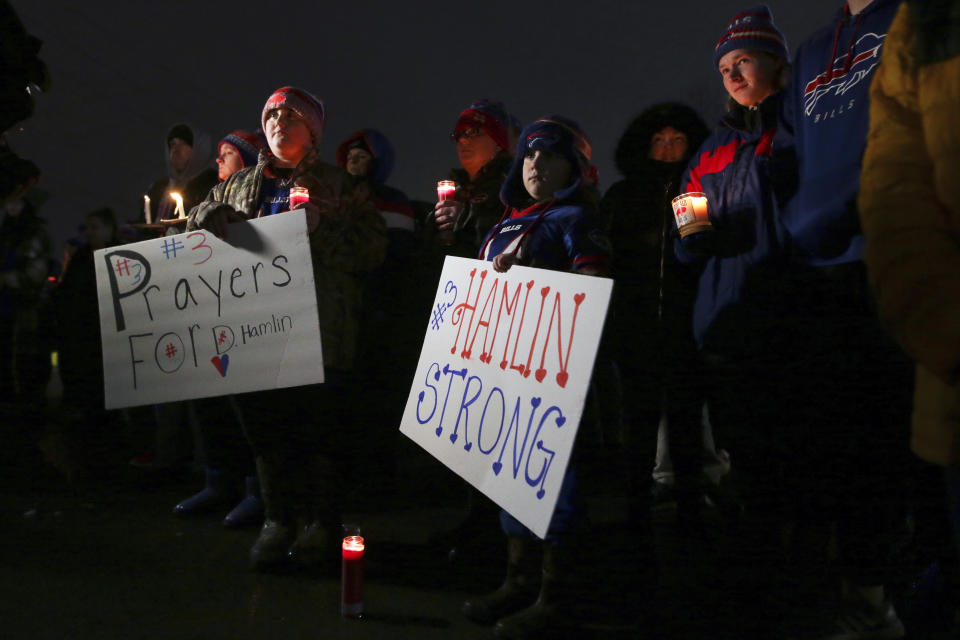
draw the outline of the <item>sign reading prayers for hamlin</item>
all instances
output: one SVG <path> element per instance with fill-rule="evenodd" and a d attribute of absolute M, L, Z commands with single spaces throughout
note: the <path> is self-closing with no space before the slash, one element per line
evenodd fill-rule
<path fill-rule="evenodd" d="M 105 405 L 107 409 L 323 382 L 323 365 L 313 272 L 305 215 L 299 210 L 230 226 L 229 244 L 202 230 L 99 250 L 95 254 L 105 382 Z"/>

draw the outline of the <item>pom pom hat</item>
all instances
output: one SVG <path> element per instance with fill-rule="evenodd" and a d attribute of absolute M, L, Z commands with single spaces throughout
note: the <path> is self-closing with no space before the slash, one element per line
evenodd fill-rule
<path fill-rule="evenodd" d="M 761 4 L 746 10 L 734 16 L 716 45 L 713 58 L 714 66 L 717 66 L 721 58 L 729 52 L 738 49 L 762 51 L 781 57 L 786 60 L 790 59 L 785 37 L 774 25 L 772 14 L 767 6 Z"/>
<path fill-rule="evenodd" d="M 271 110 L 283 107 L 291 109 L 304 119 L 310 131 L 314 147 L 319 145 L 325 125 L 325 108 L 322 101 L 303 89 L 288 86 L 276 90 L 267 100 L 262 111 L 261 124 L 265 132 L 268 114 Z"/>
<path fill-rule="evenodd" d="M 473 102 L 468 108 L 461 112 L 455 125 L 452 137 L 456 139 L 457 134 L 467 129 L 477 128 L 485 132 L 502 150 L 508 150 L 511 146 L 510 142 L 509 129 L 512 119 L 501 102 L 480 99 Z"/>

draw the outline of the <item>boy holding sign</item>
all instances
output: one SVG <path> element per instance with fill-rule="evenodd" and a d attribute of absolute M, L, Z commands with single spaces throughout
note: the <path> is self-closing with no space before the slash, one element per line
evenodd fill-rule
<path fill-rule="evenodd" d="M 552 115 L 534 121 L 521 132 L 515 158 L 499 195 L 508 209 L 483 242 L 480 259 L 491 261 L 494 271 L 504 274 L 513 264 L 590 275 L 607 275 L 611 248 L 596 211 L 593 189 L 597 181 L 596 169 L 590 164 L 591 144 L 575 122 L 561 116 Z M 577 490 L 576 463 L 573 459 L 567 467 L 544 541 L 542 560 L 535 556 L 533 533 L 508 512 L 501 512 L 501 525 L 508 538 L 508 569 L 504 584 L 491 594 L 466 600 L 463 609 L 465 616 L 482 623 L 495 623 L 498 637 L 523 637 L 547 629 L 568 627 L 572 619 L 569 605 L 573 540 L 585 529 L 586 515 Z"/>

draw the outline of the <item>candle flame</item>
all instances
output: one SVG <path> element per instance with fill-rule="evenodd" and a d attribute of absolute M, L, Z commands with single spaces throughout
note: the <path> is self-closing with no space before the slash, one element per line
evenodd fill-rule
<path fill-rule="evenodd" d="M 184 208 L 182 195 L 178 192 L 171 192 L 170 195 L 176 202 L 176 208 L 175 213 L 177 214 L 177 218 L 182 218 L 186 217 Z"/>
<path fill-rule="evenodd" d="M 364 540 L 362 536 L 348 536 L 343 539 L 342 546 L 343 550 L 352 551 L 364 551 Z"/>

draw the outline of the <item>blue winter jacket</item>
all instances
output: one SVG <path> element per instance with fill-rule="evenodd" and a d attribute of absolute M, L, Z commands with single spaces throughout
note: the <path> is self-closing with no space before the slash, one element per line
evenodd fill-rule
<path fill-rule="evenodd" d="M 755 110 L 735 106 L 692 158 L 681 182 L 683 192 L 705 192 L 708 202 L 708 214 L 714 229 L 675 240 L 675 252 L 681 263 L 702 265 L 693 312 L 693 332 L 698 344 L 707 350 L 733 355 L 746 353 L 760 347 L 763 332 L 774 328 L 783 308 L 781 280 L 784 254 L 784 235 L 777 223 L 776 210 L 791 196 L 795 181 L 795 159 L 789 138 L 780 127 L 780 93 L 768 98 Z"/>
<path fill-rule="evenodd" d="M 869 88 L 880 59 L 884 40 L 900 0 L 875 0 L 856 16 L 851 16 L 846 6 L 838 10 L 830 24 L 820 29 L 798 47 L 793 62 L 792 78 L 785 100 L 786 121 L 794 136 L 799 166 L 799 184 L 796 195 L 783 212 L 781 219 L 800 261 L 817 267 L 861 260 L 864 241 L 856 208 L 861 168 L 869 122 Z"/>

